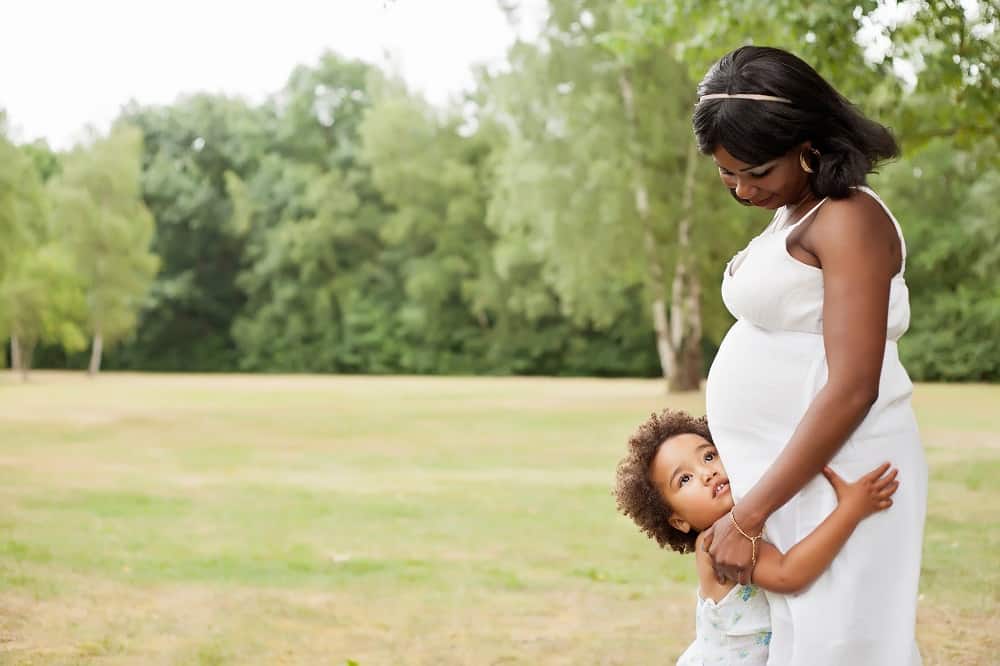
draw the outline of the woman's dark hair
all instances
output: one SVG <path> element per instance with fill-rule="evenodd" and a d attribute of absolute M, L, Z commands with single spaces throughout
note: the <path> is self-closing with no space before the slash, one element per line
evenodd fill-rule
<path fill-rule="evenodd" d="M 867 174 L 873 172 L 878 164 L 899 154 L 899 148 L 889 129 L 867 118 L 805 62 L 788 52 L 770 47 L 745 46 L 728 53 L 712 66 L 698 86 L 698 96 L 716 93 L 748 93 L 787 98 L 791 103 L 727 98 L 706 100 L 697 104 L 693 116 L 694 130 L 701 153 L 710 154 L 721 145 L 735 158 L 748 164 L 760 164 L 785 154 L 803 142 L 810 141 L 819 156 L 807 153 L 806 158 L 816 173 L 809 174 L 811 188 L 816 196 L 838 198 L 848 197 L 851 187 L 865 184 Z"/>
<path fill-rule="evenodd" d="M 619 463 L 617 469 L 615 494 L 619 511 L 633 520 L 643 533 L 655 540 L 661 547 L 669 547 L 680 553 L 693 552 L 698 533 L 695 529 L 685 533 L 671 526 L 668 521 L 673 511 L 650 480 L 650 467 L 661 445 L 673 436 L 684 434 L 696 434 L 711 442 L 711 437 L 705 417 L 696 418 L 685 412 L 666 409 L 658 414 L 654 413 L 634 432 L 629 441 L 626 455 Z"/>

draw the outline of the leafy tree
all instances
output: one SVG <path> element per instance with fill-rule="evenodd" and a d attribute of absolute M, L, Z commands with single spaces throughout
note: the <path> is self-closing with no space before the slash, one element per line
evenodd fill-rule
<path fill-rule="evenodd" d="M 961 380 L 1000 381 L 1000 291 L 996 287 L 1000 268 L 1000 228 L 995 205 L 1000 193 L 1000 171 L 990 167 L 998 145 L 988 139 L 971 151 L 958 148 L 954 137 L 934 139 L 923 150 L 891 167 L 876 184 L 893 205 L 894 212 L 905 226 L 908 248 L 906 277 L 910 292 L 912 314 L 911 330 L 900 342 L 900 353 L 912 377 L 922 380 L 953 381 Z"/>
<path fill-rule="evenodd" d="M 43 190 L 31 159 L 0 134 L 0 236 L 4 239 L 0 246 L 0 286 L 12 279 L 16 269 L 20 269 L 25 255 L 33 251 L 44 239 L 47 229 L 47 209 Z M 17 337 L 18 327 L 14 325 L 14 313 L 9 304 L 0 310 L 0 340 L 11 336 L 11 364 L 16 370 L 21 367 L 21 346 Z"/>
<path fill-rule="evenodd" d="M 244 245 L 242 267 L 237 282 L 247 301 L 233 325 L 233 334 L 241 352 L 241 368 L 255 370 L 376 372 L 398 370 L 399 346 L 394 346 L 392 333 L 399 302 L 398 276 L 390 263 L 382 260 L 383 245 L 378 232 L 388 211 L 371 180 L 369 168 L 361 162 L 359 128 L 372 100 L 367 86 L 372 67 L 328 54 L 313 68 L 299 67 L 272 102 L 271 113 L 275 139 L 271 152 L 255 171 L 244 178 L 233 172 L 227 174 L 228 192 L 233 203 L 232 230 Z"/>
<path fill-rule="evenodd" d="M 608 40 L 627 26 L 620 9 L 597 3 L 562 0 L 550 3 L 549 18 L 538 44 L 517 44 L 509 54 L 513 71 L 493 82 L 493 99 L 499 123 L 512 127 L 508 146 L 498 166 L 498 183 L 488 218 L 499 234 L 498 251 L 520 257 L 529 252 L 545 264 L 544 275 L 574 319 L 604 328 L 628 307 L 647 311 L 659 352 L 661 370 L 675 389 L 697 388 L 702 371 L 702 282 L 707 274 L 716 281 L 719 269 L 710 260 L 735 248 L 747 233 L 737 225 L 746 213 L 722 216 L 711 213 L 723 200 L 707 187 L 712 181 L 706 165 L 695 153 L 689 125 L 694 86 L 683 66 L 662 49 L 618 50 Z M 640 295 L 640 302 L 629 302 L 624 295 Z M 511 242 L 523 246 L 520 250 L 505 250 Z M 720 326 L 714 320 L 709 328 L 713 335 Z"/>
<path fill-rule="evenodd" d="M 39 342 L 59 344 L 68 349 L 78 349 L 84 341 L 79 329 L 82 295 L 69 258 L 67 245 L 53 231 L 47 200 L 32 156 L 0 137 L 0 232 L 5 240 L 0 246 L 0 339 L 11 338 L 12 365 L 27 379 L 31 367 L 33 352 Z"/>
<path fill-rule="evenodd" d="M 242 241 L 232 234 L 228 224 L 233 210 L 226 189 L 225 173 L 252 174 L 263 158 L 273 129 L 266 113 L 241 100 L 198 94 L 166 107 L 142 107 L 130 105 L 119 121 L 137 127 L 143 135 L 142 188 L 144 201 L 157 223 L 153 251 L 161 259 L 161 267 L 139 321 L 135 336 L 108 362 L 113 366 L 179 370 L 229 370 L 237 368 L 239 355 L 231 333 L 232 322 L 243 306 L 244 297 L 235 282 L 242 255 Z"/>
<path fill-rule="evenodd" d="M 395 319 L 398 327 L 393 336 L 403 344 L 402 365 L 416 372 L 467 372 L 473 370 L 483 349 L 488 345 L 490 322 L 480 307 L 477 317 L 476 299 L 484 281 L 493 279 L 491 256 L 493 234 L 484 223 L 487 192 L 483 186 L 481 168 L 490 148 L 477 136 L 467 137 L 460 134 L 461 119 L 436 117 L 438 112 L 396 85 L 386 81 L 360 127 L 365 159 L 371 165 L 373 182 L 394 210 L 378 233 L 385 246 L 384 258 L 398 268 L 403 296 Z"/>
<path fill-rule="evenodd" d="M 55 223 L 72 247 L 77 274 L 84 287 L 87 298 L 87 330 L 93 340 L 89 374 L 96 374 L 100 368 L 103 345 L 115 343 L 133 331 L 138 310 L 148 290 L 158 264 L 157 258 L 149 252 L 153 234 L 153 219 L 143 203 L 140 190 L 141 134 L 134 128 L 119 125 L 109 137 L 94 140 L 91 144 L 79 147 L 62 159 L 62 172 L 52 187 Z"/>
<path fill-rule="evenodd" d="M 73 258 L 64 243 L 53 241 L 18 256 L 0 283 L 0 327 L 14 338 L 16 366 L 21 372 L 24 380 L 28 380 L 34 350 L 39 343 L 58 344 L 69 352 L 85 348 L 87 340 L 80 325 L 85 316 L 85 299 L 83 289 L 73 268 Z"/>

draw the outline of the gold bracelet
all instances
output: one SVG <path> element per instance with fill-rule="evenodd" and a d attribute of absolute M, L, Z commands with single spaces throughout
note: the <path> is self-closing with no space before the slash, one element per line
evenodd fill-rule
<path fill-rule="evenodd" d="M 734 515 L 735 507 L 729 513 L 732 522 L 740 534 L 749 540 L 754 541 L 761 538 L 763 534 L 763 532 L 755 537 L 752 537 L 743 530 L 739 525 L 736 520 Z"/>
<path fill-rule="evenodd" d="M 753 571 L 755 567 L 757 555 L 757 541 L 761 539 L 763 535 L 763 531 L 755 537 L 752 537 L 741 528 L 736 520 L 734 513 L 735 507 L 729 513 L 732 523 L 741 535 L 751 541 L 752 547 L 752 558 L 750 572 L 747 585 L 751 584 Z"/>

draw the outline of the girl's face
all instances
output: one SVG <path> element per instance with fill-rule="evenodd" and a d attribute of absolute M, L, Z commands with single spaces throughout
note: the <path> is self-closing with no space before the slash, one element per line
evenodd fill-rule
<path fill-rule="evenodd" d="M 748 164 L 736 159 L 720 144 L 712 154 L 723 184 L 739 197 L 755 206 L 773 210 L 785 205 L 800 203 L 811 196 L 807 173 L 803 170 L 799 161 L 799 154 L 809 147 L 805 144 L 781 156 L 761 164 Z"/>
<path fill-rule="evenodd" d="M 695 434 L 681 434 L 664 440 L 650 466 L 650 480 L 673 511 L 669 521 L 674 528 L 686 533 L 693 529 L 699 532 L 709 527 L 731 510 L 734 504 L 727 475 L 714 444 Z"/>

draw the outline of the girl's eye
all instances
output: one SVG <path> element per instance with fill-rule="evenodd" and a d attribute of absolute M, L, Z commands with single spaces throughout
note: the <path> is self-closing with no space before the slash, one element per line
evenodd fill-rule
<path fill-rule="evenodd" d="M 679 481 L 681 486 L 685 485 L 690 479 L 692 477 L 688 474 L 682 474 L 680 478 L 679 476 Z"/>
<path fill-rule="evenodd" d="M 710 462 L 715 459 L 715 454 L 713 453 L 707 453 L 705 457 L 705 462 Z"/>
<path fill-rule="evenodd" d="M 771 170 L 769 169 L 759 173 L 751 173 L 750 175 L 755 178 L 760 178 L 764 177 L 769 174 Z"/>

